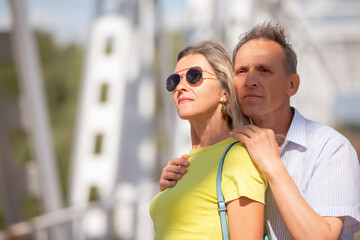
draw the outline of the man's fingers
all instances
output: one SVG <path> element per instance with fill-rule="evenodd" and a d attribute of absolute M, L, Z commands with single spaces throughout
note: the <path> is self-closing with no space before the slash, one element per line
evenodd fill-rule
<path fill-rule="evenodd" d="M 190 164 L 188 160 L 186 160 L 190 157 L 186 154 L 183 154 L 181 158 L 177 158 L 170 160 L 164 168 L 160 177 L 160 178 L 159 182 L 161 191 L 165 190 L 166 188 L 170 188 L 175 186 L 178 180 L 180 180 L 184 174 L 186 174 L 187 170 L 186 169 Z"/>
<path fill-rule="evenodd" d="M 251 129 L 245 128 L 236 128 L 234 129 L 230 132 L 230 136 L 241 141 L 241 142 L 245 142 L 243 141 L 247 139 L 245 138 L 250 138 L 252 136 L 253 132 Z"/>
<path fill-rule="evenodd" d="M 248 125 L 246 126 L 245 126 L 233 129 L 230 133 L 230 136 L 237 139 L 241 140 L 240 138 L 243 136 L 249 138 L 254 138 L 261 137 L 259 138 L 272 137 L 270 138 L 274 137 L 274 133 L 273 130 L 264 128 L 260 128 L 254 125 Z M 241 138 L 245 140 L 247 139 Z"/>
<path fill-rule="evenodd" d="M 180 165 L 170 165 L 166 166 L 163 170 L 163 173 L 170 173 L 181 174 L 185 174 L 187 171 L 188 170 L 184 167 Z"/>
<path fill-rule="evenodd" d="M 178 171 L 179 173 L 179 167 L 173 166 L 168 166 L 164 168 L 160 178 L 159 183 L 161 191 L 165 190 L 167 188 L 171 188 L 175 186 L 178 180 L 179 180 L 182 178 L 183 174 L 174 172 L 174 171 Z"/>
<path fill-rule="evenodd" d="M 161 191 L 163 191 L 168 188 L 171 188 L 175 186 L 177 182 L 176 181 L 172 181 L 161 179 L 160 179 L 159 183 Z"/>
<path fill-rule="evenodd" d="M 182 178 L 183 174 L 185 174 L 187 170 L 185 168 L 176 166 L 167 166 L 163 171 L 159 181 L 159 183 L 161 191 L 165 190 L 167 188 L 171 188 L 175 186 L 178 180 L 179 180 Z"/>
<path fill-rule="evenodd" d="M 170 166 L 171 165 L 186 167 L 188 167 L 190 164 L 188 160 L 187 160 L 189 156 L 185 154 L 186 155 L 184 155 L 180 158 L 176 158 L 171 161 L 171 164 L 170 163 L 169 161 Z"/>
<path fill-rule="evenodd" d="M 247 126 L 241 127 L 233 129 L 230 134 L 243 135 L 245 135 L 247 137 L 251 137 L 253 135 L 254 131 L 249 125 Z"/>
<path fill-rule="evenodd" d="M 188 160 L 189 156 L 188 154 L 184 154 L 180 157 L 183 159 Z"/>
<path fill-rule="evenodd" d="M 163 170 L 162 177 L 163 179 L 168 180 L 179 180 L 181 179 L 183 174 L 185 174 L 187 170 L 185 168 L 174 166 L 168 166 L 167 168 Z"/>

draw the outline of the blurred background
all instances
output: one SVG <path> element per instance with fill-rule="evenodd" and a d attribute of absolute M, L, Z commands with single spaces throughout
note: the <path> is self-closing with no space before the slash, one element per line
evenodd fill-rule
<path fill-rule="evenodd" d="M 360 0 L 112 0 L 0 0 L 0 239 L 154 239 L 153 227 L 148 211 L 149 202 L 159 190 L 157 183 L 163 166 L 171 159 L 189 151 L 190 145 L 188 122 L 178 119 L 171 97 L 164 87 L 165 78 L 174 70 L 177 52 L 188 43 L 209 39 L 220 40 L 231 52 L 241 34 L 257 24 L 266 21 L 278 22 L 285 27 L 298 55 L 298 69 L 301 79 L 300 91 L 292 98 L 292 105 L 308 118 L 330 125 L 349 139 L 360 155 Z M 354 238 L 360 240 L 360 232 Z"/>

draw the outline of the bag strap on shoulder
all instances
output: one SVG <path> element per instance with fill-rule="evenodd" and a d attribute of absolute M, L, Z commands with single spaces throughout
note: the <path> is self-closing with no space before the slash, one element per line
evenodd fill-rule
<path fill-rule="evenodd" d="M 220 216 L 221 225 L 223 240 L 228 240 L 229 238 L 229 234 L 226 216 L 226 206 L 223 194 L 221 188 L 222 172 L 224 160 L 226 156 L 226 155 L 232 146 L 239 142 L 239 141 L 232 143 L 228 146 L 223 155 L 219 164 L 217 175 L 216 184 L 217 195 L 218 205 L 218 209 Z"/>
<path fill-rule="evenodd" d="M 228 146 L 223 155 L 219 164 L 217 175 L 216 184 L 217 195 L 218 205 L 218 209 L 220 216 L 221 225 L 222 233 L 222 239 L 225 240 L 229 240 L 229 234 L 227 221 L 226 214 L 227 212 L 226 205 L 223 194 L 221 188 L 222 173 L 223 165 L 226 155 L 232 146 L 239 142 L 239 141 L 232 143 Z M 271 240 L 270 236 L 266 234 L 265 234 L 263 238 L 263 240 Z"/>

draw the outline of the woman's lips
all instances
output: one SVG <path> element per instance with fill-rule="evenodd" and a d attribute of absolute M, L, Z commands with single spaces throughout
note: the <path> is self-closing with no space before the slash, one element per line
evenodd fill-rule
<path fill-rule="evenodd" d="M 182 97 L 178 99 L 178 104 L 182 104 L 188 102 L 193 101 L 193 99 L 185 97 Z"/>

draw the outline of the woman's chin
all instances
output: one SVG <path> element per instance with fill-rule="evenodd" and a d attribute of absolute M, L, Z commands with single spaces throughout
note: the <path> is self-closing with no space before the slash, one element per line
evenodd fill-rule
<path fill-rule="evenodd" d="M 186 111 L 178 111 L 178 116 L 183 120 L 191 120 L 193 116 L 193 114 L 189 113 Z"/>
<path fill-rule="evenodd" d="M 189 120 L 190 121 L 192 119 L 187 116 L 178 116 L 183 120 Z"/>

